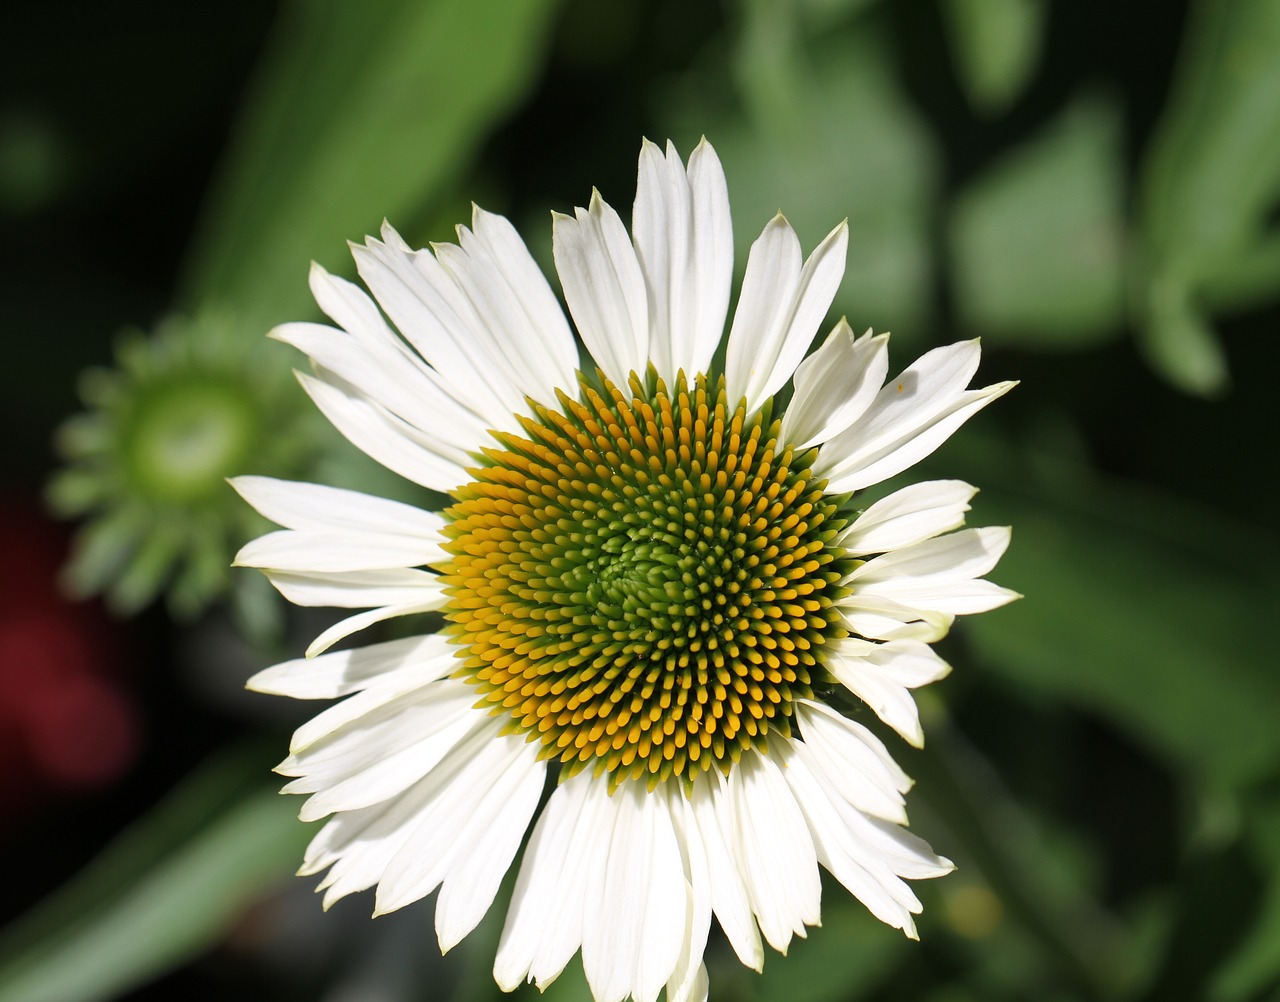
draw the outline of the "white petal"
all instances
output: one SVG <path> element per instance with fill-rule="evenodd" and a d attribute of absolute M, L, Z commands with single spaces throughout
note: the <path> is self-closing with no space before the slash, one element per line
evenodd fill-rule
<path fill-rule="evenodd" d="M 778 213 L 752 247 L 728 343 L 726 359 L 726 388 L 730 402 L 746 397 L 749 410 L 756 410 L 785 384 L 801 362 L 831 304 L 843 276 L 848 236 L 847 223 L 842 223 L 831 232 L 801 267 L 799 242 L 786 219 Z"/>
<path fill-rule="evenodd" d="M 972 391 L 963 390 L 977 368 L 980 354 L 978 343 L 970 340 L 930 351 L 882 389 L 859 421 L 824 445 L 814 466 L 815 474 L 829 479 L 829 492 L 840 493 L 857 490 L 888 479 L 929 455 L 971 416 L 1017 384 L 1003 383 Z"/>
<path fill-rule="evenodd" d="M 506 218 L 474 208 L 472 230 L 459 226 L 459 245 L 443 244 L 432 245 L 437 259 L 466 296 L 482 326 L 500 335 L 494 340 L 510 366 L 520 377 L 519 387 L 527 395 L 544 402 L 554 402 L 556 390 L 562 390 L 572 397 L 577 396 L 577 354 L 572 335 L 548 284 L 517 233 Z"/>
<path fill-rule="evenodd" d="M 882 555 L 855 569 L 846 580 L 856 593 L 890 600 L 911 608 L 952 615 L 962 615 L 986 611 L 1018 598 L 1016 593 L 987 582 L 974 580 L 992 569 L 1008 546 L 1011 531 L 1004 526 L 964 530 L 924 541 Z"/>
<path fill-rule="evenodd" d="M 807 700 L 797 700 L 796 711 L 804 746 L 811 755 L 814 766 L 828 785 L 838 790 L 850 804 L 864 812 L 900 823 L 906 823 L 905 803 L 902 795 L 910 786 L 910 781 L 894 761 L 883 744 L 866 728 L 844 717 L 822 704 Z"/>
<path fill-rule="evenodd" d="M 755 752 L 745 754 L 729 775 L 728 796 L 723 803 L 722 826 L 733 833 L 734 849 L 756 919 L 767 942 L 784 955 L 794 934 L 805 936 L 805 926 L 820 922 L 820 888 L 816 856 L 807 825 L 777 765 L 766 756 Z"/>
<path fill-rule="evenodd" d="M 713 902 L 711 868 L 689 798 L 685 796 L 683 787 L 677 784 L 665 784 L 668 807 L 683 860 L 686 896 L 683 943 L 677 962 L 666 986 L 668 1002 L 678 1002 L 698 997 L 700 991 L 705 994 L 705 967 L 702 962 L 708 938 Z M 704 778 L 698 785 L 708 786 Z"/>
<path fill-rule="evenodd" d="M 690 838 L 695 834 L 701 839 L 709 869 L 713 910 L 730 944 L 743 964 L 757 971 L 763 968 L 764 954 L 759 931 L 752 913 L 751 904 L 727 834 L 722 827 L 720 818 L 728 813 L 728 806 L 721 803 L 727 795 L 723 779 L 718 772 L 714 776 L 695 783 L 689 806 L 691 813 Z"/>
<path fill-rule="evenodd" d="M 357 531 L 375 531 L 431 540 L 437 540 L 444 520 L 439 514 L 423 510 L 410 505 L 349 490 L 322 485 L 287 481 L 258 476 L 241 476 L 229 482 L 251 506 L 269 520 L 290 529 L 303 530 L 351 529 Z"/>
<path fill-rule="evenodd" d="M 668 143 L 665 157 L 656 145 L 646 141 L 640 155 L 637 195 L 633 213 L 633 238 L 648 290 L 648 308 L 651 330 L 650 355 L 659 373 L 670 385 L 679 369 L 689 377 L 705 371 L 723 334 L 732 277 L 732 236 L 727 190 L 722 167 L 711 146 L 703 139 L 690 158 L 687 173 L 673 145 Z"/>
<path fill-rule="evenodd" d="M 434 791 L 433 783 L 417 782 L 400 795 L 376 805 L 335 815 L 320 830 L 307 848 L 300 873 L 304 875 L 331 868 L 319 889 L 325 889 L 325 908 L 344 895 L 370 887 L 381 879 L 388 864 L 411 835 L 424 821 L 424 805 Z M 478 712 L 476 716 L 478 727 L 469 731 L 471 743 L 476 741 L 476 728 L 496 739 L 501 723 Z"/>
<path fill-rule="evenodd" d="M 471 830 L 476 833 L 473 840 L 464 838 L 460 857 L 445 878 L 436 905 L 436 931 L 442 951 L 448 951 L 475 927 L 491 905 L 504 875 L 510 867 L 541 798 L 546 776 L 546 765 L 538 760 L 539 744 L 526 742 L 518 736 L 507 736 L 499 740 L 518 746 L 511 762 L 504 768 L 501 788 L 496 783 Z M 514 794 L 508 790 L 508 780 L 514 782 Z"/>
<path fill-rule="evenodd" d="M 411 250 L 391 225 L 383 223 L 383 242 L 369 238 L 364 246 L 351 247 L 361 277 L 402 334 L 467 405 L 486 418 L 490 427 L 511 431 L 511 415 L 524 405 L 520 374 L 509 366 L 496 344 L 496 333 L 486 329 L 464 295 L 430 252 Z"/>
<path fill-rule="evenodd" d="M 298 813 L 301 820 L 310 822 L 334 813 L 362 809 L 398 796 L 434 769 L 445 756 L 477 730 L 491 731 L 489 718 L 474 708 L 475 693 L 466 686 L 462 692 L 441 682 L 414 698 L 402 698 L 403 705 L 393 706 L 388 716 L 375 711 L 287 759 L 277 771 L 302 774 L 281 791 L 289 793 L 312 793 Z"/>
<path fill-rule="evenodd" d="M 686 897 L 681 856 L 664 796 L 648 792 L 643 781 L 625 780 L 611 796 L 614 818 L 603 879 L 590 890 L 583 913 L 582 961 L 586 977 L 597 1002 L 619 1002 L 631 995 L 638 1002 L 653 1002 L 673 972 L 684 942 Z"/>
<path fill-rule="evenodd" d="M 693 976 L 677 985 L 668 984 L 668 1002 L 707 1002 L 709 995 L 709 981 L 706 965 L 700 962 Z"/>
<path fill-rule="evenodd" d="M 299 875 L 316 874 L 328 868 L 329 872 L 319 888 L 325 891 L 324 907 L 328 908 L 342 897 L 371 887 L 380 879 L 387 863 L 421 821 L 418 803 L 411 792 L 361 811 L 342 813 L 331 818 L 321 829 L 307 848 Z"/>
<path fill-rule="evenodd" d="M 495 981 L 505 990 L 512 990 L 527 976 L 541 988 L 554 981 L 582 943 L 585 902 L 589 894 L 597 892 L 603 878 L 612 831 L 616 806 L 608 794 L 606 782 L 595 781 L 585 771 L 561 783 L 543 810 L 524 854 L 495 963 Z"/>
<path fill-rule="evenodd" d="M 379 622 L 392 618 L 436 610 L 442 606 L 443 594 L 439 596 L 431 596 L 425 600 L 367 610 L 348 617 L 326 629 L 311 642 L 304 655 L 308 658 L 312 658 L 324 652 L 335 643 L 355 633 Z"/>
<path fill-rule="evenodd" d="M 933 644 L 947 635 L 955 616 L 911 608 L 882 597 L 855 592 L 840 601 L 836 607 L 845 625 L 856 636 L 878 640 L 910 639 Z"/>
<path fill-rule="evenodd" d="M 441 563 L 449 558 L 438 541 L 373 532 L 282 530 L 267 534 L 247 544 L 236 555 L 234 565 L 300 573 L 313 572 L 339 572 L 413 567 Z"/>
<path fill-rule="evenodd" d="M 469 480 L 463 465 L 449 457 L 439 443 L 394 415 L 357 390 L 334 377 L 324 379 L 297 373 L 299 381 L 317 406 L 340 432 L 359 449 L 395 473 L 423 486 L 446 493 Z"/>
<path fill-rule="evenodd" d="M 364 291 L 349 281 L 332 275 L 313 261 L 309 274 L 309 284 L 314 298 L 322 311 L 355 339 L 367 345 L 390 342 L 394 339 L 375 303 Z"/>
<path fill-rule="evenodd" d="M 556 213 L 553 218 L 553 255 L 569 309 L 590 355 L 616 385 L 625 386 L 631 371 L 644 376 L 649 350 L 649 316 L 645 281 L 633 246 L 617 213 L 593 190 L 589 210 L 576 209 L 574 218 Z"/>
<path fill-rule="evenodd" d="M 457 679 L 443 679 L 439 660 L 431 660 L 406 666 L 405 670 L 387 673 L 355 695 L 330 706 L 306 722 L 295 731 L 290 744 L 290 757 L 276 769 L 288 775 L 301 775 L 326 758 L 340 760 L 349 756 L 349 748 L 359 753 L 367 731 L 383 722 L 412 711 L 412 707 L 421 702 L 424 715 L 447 713 L 453 703 L 463 701 L 469 693 L 475 703 L 474 691 Z M 294 765 L 309 751 L 307 769 L 295 769 Z"/>
<path fill-rule="evenodd" d="M 421 672 L 424 679 L 430 681 L 441 678 L 457 667 L 456 649 L 441 634 L 428 634 L 330 653 L 315 658 L 290 660 L 258 672 L 245 685 L 253 691 L 302 699 L 333 699 L 361 690 L 393 673 L 408 669 Z"/>
<path fill-rule="evenodd" d="M 443 586 L 436 575 L 426 571 L 404 568 L 325 573 L 318 572 L 302 573 L 270 570 L 266 572 L 269 580 L 291 603 L 303 606 L 331 606 L 349 608 L 364 608 L 428 602 L 435 602 L 441 606 L 445 600 Z"/>
<path fill-rule="evenodd" d="M 292 323 L 272 329 L 270 336 L 307 354 L 316 369 L 330 374 L 431 440 L 431 450 L 454 462 L 466 465 L 470 452 L 489 441 L 488 424 L 473 407 L 461 403 L 439 377 L 402 345 L 391 347 L 379 342 L 361 341 L 342 332 L 318 324 Z"/>
<path fill-rule="evenodd" d="M 848 554 L 858 556 L 897 550 L 960 527 L 969 508 L 969 502 L 978 490 L 962 481 L 929 481 L 911 485 L 891 494 L 870 506 L 843 532 L 838 541 Z"/>
<path fill-rule="evenodd" d="M 800 364 L 795 372 L 793 398 L 783 418 L 781 437 L 801 449 L 824 443 L 850 426 L 865 412 L 880 391 L 887 371 L 887 334 L 873 337 L 870 330 L 857 339 L 843 318 L 819 349 Z"/>
<path fill-rule="evenodd" d="M 537 762 L 537 750 L 520 735 L 502 735 L 500 721 L 490 718 L 460 743 L 419 783 L 421 823 L 389 862 L 378 886 L 375 914 L 385 914 L 428 895 L 443 882 L 452 886 L 459 878 L 473 886 L 451 887 L 445 902 L 437 901 L 437 927 L 443 949 L 448 949 L 467 933 L 487 910 L 523 836 L 542 791 L 545 766 Z"/>
<path fill-rule="evenodd" d="M 951 669 L 926 644 L 907 640 L 875 644 L 849 638 L 829 645 L 825 666 L 839 682 L 866 702 L 879 718 L 917 748 L 923 745 L 923 733 L 919 721 L 918 710 L 909 690 L 937 680 L 945 676 Z"/>
<path fill-rule="evenodd" d="M 795 744 L 785 754 L 785 776 L 801 808 L 812 835 L 818 856 L 824 866 L 880 920 L 916 938 L 912 915 L 920 911 L 919 901 L 894 870 L 894 856 L 876 851 L 878 847 L 858 838 L 859 830 L 868 827 L 863 816 L 837 798 L 833 798 L 812 771 L 800 746 Z"/>

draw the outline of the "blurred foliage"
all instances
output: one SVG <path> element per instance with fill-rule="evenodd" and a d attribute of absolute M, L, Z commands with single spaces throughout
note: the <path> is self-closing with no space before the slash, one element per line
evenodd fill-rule
<path fill-rule="evenodd" d="M 519 97 L 542 58 L 549 21 L 558 0 L 500 0 L 476 4 L 461 0 L 384 0 L 367 6 L 331 0 L 307 0 L 283 5 L 272 46 L 264 58 L 196 238 L 186 273 L 184 296 L 200 306 L 235 303 L 253 331 L 314 311 L 302 267 L 312 258 L 339 270 L 347 266 L 342 243 L 376 231 L 381 218 L 413 219 L 444 198 L 492 125 Z"/>
<path fill-rule="evenodd" d="M 1121 134 L 1116 108 L 1101 100 L 1084 100 L 1072 105 L 1041 133 L 1013 151 L 956 196 L 951 217 L 951 244 L 957 309 L 965 326 L 990 338 L 993 344 L 1027 342 L 1029 348 L 1076 350 L 1118 334 L 1124 308 Z"/>
<path fill-rule="evenodd" d="M 945 0 L 942 11 L 948 19 L 960 79 L 972 104 L 983 113 L 993 114 L 1002 111 L 1017 98 L 1035 69 L 1048 10 L 1047 0 Z"/>
<path fill-rule="evenodd" d="M 891 745 L 920 784 L 910 800 L 914 827 L 960 864 L 957 875 L 923 887 L 922 945 L 905 942 L 834 889 L 824 897 L 824 925 L 754 976 L 712 938 L 712 1000 L 752 1002 L 910 998 L 934 1002 L 1103 999 L 1244 1002 L 1280 997 L 1280 694 L 1272 626 L 1280 612 L 1280 545 L 1270 524 L 1267 390 L 1280 292 L 1280 6 L 1270 0 L 1195 0 L 1158 12 L 1120 5 L 1140 29 L 1125 36 L 1104 0 L 743 0 L 694 8 L 667 0 L 382 1 L 294 0 L 279 5 L 176 278 L 163 270 L 166 322 L 120 340 L 114 364 L 84 374 L 83 414 L 65 423 L 51 498 L 63 513 L 87 517 L 70 577 L 131 614 L 163 591 L 173 613 L 196 614 L 227 595 L 226 564 L 254 528 L 220 483 L 225 472 L 268 472 L 414 496 L 322 428 L 287 374 L 295 359 L 261 336 L 272 323 L 315 315 L 305 281 L 308 259 L 349 274 L 342 246 L 390 218 L 408 232 L 432 232 L 479 191 L 519 218 L 584 200 L 592 182 L 623 208 L 641 133 L 689 148 L 706 133 L 726 163 L 740 271 L 759 228 L 781 206 L 810 248 L 846 213 L 850 222 L 849 270 L 834 307 L 858 328 L 895 329 L 894 359 L 960 336 L 984 336 L 989 378 L 1025 377 L 1019 392 L 948 445 L 922 472 L 980 484 L 974 522 L 1016 527 L 997 580 L 1029 596 L 1009 610 L 962 625 L 947 652 L 957 673 L 923 701 L 931 745 L 919 754 Z M 307 831 L 253 780 L 268 758 L 231 756 L 203 771 L 121 836 L 79 877 L 0 936 L 0 999 L 103 999 L 225 943 L 236 918 L 291 869 Z M 144 162 L 149 132 L 172 132 L 225 70 L 203 54 L 138 112 L 110 122 L 111 99 L 74 128 L 29 93 L 0 106 L 0 212 L 44 235 Z M 428 931 L 400 942 L 385 920 L 325 961 L 331 999 L 373 970 L 381 997 L 479 1002 L 498 996 L 486 974 L 501 924 L 502 901 L 474 935 L 420 978 Z M 244 998 L 316 998 L 265 965 L 231 993 Z M 259 643 L 269 636 L 274 607 L 243 574 L 239 616 Z M 76 292 L 115 303 L 119 284 L 80 265 Z M 546 993 L 553 1002 L 586 1002 L 582 972 L 574 965 Z M 77 53 L 78 71 L 120 90 L 90 45 Z M 91 163 L 83 137 L 112 131 L 122 140 Z M 57 240 L 47 270 L 76 276 L 77 261 Z M 52 391 L 38 384 L 7 395 L 36 409 Z M 307 905 L 310 934 L 344 917 Z M 245 42 L 228 29 L 210 52 L 244 53 Z M 546 232 L 529 230 L 533 253 L 549 259 Z M 79 367 L 104 356 L 99 348 L 70 353 Z M 123 196 L 108 233 L 134 205 Z M 1234 379 L 1255 394 L 1227 396 Z"/>
<path fill-rule="evenodd" d="M 0 999 L 4 1002 L 73 1002 L 112 997 L 197 953 L 263 893 L 263 882 L 279 881 L 294 867 L 309 834 L 267 782 L 245 782 L 256 770 L 265 749 L 254 745 L 252 757 L 242 750 L 222 755 L 191 776 L 151 814 L 121 835 L 85 872 L 0 937 Z"/>
<path fill-rule="evenodd" d="M 1280 41 L 1280 6 L 1269 0 L 1203 0 L 1194 6 L 1184 37 L 1184 49 L 1167 110 L 1145 158 L 1139 190 L 1141 254 L 1133 293 L 1144 344 L 1156 370 L 1187 391 L 1208 394 L 1222 393 L 1229 380 L 1226 363 L 1210 322 L 1212 313 L 1272 299 L 1280 282 L 1280 234 L 1273 223 L 1280 196 Z"/>

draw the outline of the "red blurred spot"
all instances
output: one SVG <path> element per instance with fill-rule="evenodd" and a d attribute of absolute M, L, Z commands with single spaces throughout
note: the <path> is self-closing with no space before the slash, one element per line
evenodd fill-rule
<path fill-rule="evenodd" d="M 0 553 L 4 553 L 4 573 L 0 575 L 0 815 L 14 813 L 41 795 L 104 785 L 119 776 L 132 761 L 139 730 L 131 702 L 116 676 L 119 665 L 117 632 L 94 603 L 71 602 L 62 595 L 56 581 L 66 553 L 65 534 L 33 506 L 0 498 Z"/>

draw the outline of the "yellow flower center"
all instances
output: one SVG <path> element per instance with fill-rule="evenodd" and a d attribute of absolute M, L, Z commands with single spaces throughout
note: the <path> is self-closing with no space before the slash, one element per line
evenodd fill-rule
<path fill-rule="evenodd" d="M 558 410 L 541 406 L 521 421 L 525 435 L 503 434 L 446 513 L 448 628 L 464 662 L 458 674 L 475 685 L 495 713 L 505 713 L 569 773 L 589 766 L 612 779 L 686 777 L 714 766 L 726 771 L 745 749 L 765 747 L 769 733 L 789 734 L 793 700 L 824 679 L 818 648 L 841 633 L 832 609 L 847 562 L 832 541 L 843 523 L 839 505 L 810 474 L 811 452 L 798 455 L 777 440 L 778 423 L 726 400 L 722 380 L 713 391 L 704 375 L 672 394 L 652 371 L 644 381 L 633 373 L 626 393 L 600 374 L 595 384 L 581 376 L 582 402 L 560 395 Z"/>

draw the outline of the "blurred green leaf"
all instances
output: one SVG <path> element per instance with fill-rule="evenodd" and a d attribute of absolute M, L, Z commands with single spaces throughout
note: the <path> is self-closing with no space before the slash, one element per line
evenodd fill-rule
<path fill-rule="evenodd" d="M 1187 781 L 1229 788 L 1266 775 L 1280 756 L 1280 730 L 1275 727 L 1275 707 L 1280 704 L 1280 677 L 1275 673 L 1273 626 L 1280 613 L 1276 545 L 1259 533 L 1235 533 L 1225 516 L 1163 494 L 1131 490 L 1078 467 L 1040 455 L 1023 469 L 998 466 L 994 459 L 1008 449 L 974 449 L 969 435 L 964 468 L 985 488 L 975 507 L 983 523 L 1009 522 L 1015 536 L 995 578 L 1028 596 L 1000 613 L 966 620 L 962 628 L 976 649 L 975 662 L 1021 686 L 1032 688 L 1105 716 L 1169 761 Z M 952 443 L 953 456 L 965 449 L 960 439 Z"/>
<path fill-rule="evenodd" d="M 918 784 L 915 803 L 944 831 L 939 837 L 922 830 L 928 840 L 956 862 L 960 875 L 941 881 L 938 890 L 949 926 L 963 937 L 983 940 L 984 950 L 966 980 L 987 984 L 982 997 L 1040 997 L 1049 982 L 1069 982 L 1088 998 L 1109 998 L 1130 973 L 1135 957 L 1129 931 L 1099 904 L 1093 845 L 1082 833 L 1057 829 L 1047 818 L 1038 817 L 1009 791 L 997 770 L 941 712 L 931 713 L 926 747 L 899 754 L 904 766 Z M 921 692 L 922 712 L 938 696 Z"/>
<path fill-rule="evenodd" d="M 1150 146 L 1141 176 L 1139 233 L 1145 270 L 1134 298 L 1146 348 L 1154 366 L 1177 386 L 1200 395 L 1223 390 L 1227 380 L 1225 363 L 1208 322 L 1188 323 L 1187 318 L 1202 318 L 1206 308 L 1235 308 L 1273 299 L 1280 279 L 1280 248 L 1270 220 L 1280 194 L 1280 6 L 1271 0 L 1200 0 L 1192 9 L 1170 101 Z"/>
<path fill-rule="evenodd" d="M 876 921 L 842 888 L 831 886 L 823 896 L 822 926 L 808 930 L 807 938 L 795 940 L 785 956 L 769 953 L 761 977 L 752 979 L 748 998 L 757 1002 L 824 1002 L 837 999 L 849 1000 L 869 997 L 913 946 L 899 932 Z"/>
<path fill-rule="evenodd" d="M 1248 934 L 1237 950 L 1217 972 L 1210 986 L 1211 1002 L 1241 1002 L 1260 997 L 1261 991 L 1269 986 L 1274 990 L 1280 981 L 1280 800 L 1274 799 L 1249 819 L 1246 840 L 1257 862 L 1268 877 L 1261 912 L 1254 919 Z"/>
<path fill-rule="evenodd" d="M 1166 377 L 1185 390 L 1204 396 L 1219 394 L 1226 388 L 1229 378 L 1227 362 L 1208 317 L 1193 301 L 1188 287 L 1175 281 L 1160 281 L 1152 284 L 1147 308 L 1150 330 L 1158 333 L 1158 348 L 1154 341 L 1151 346 L 1159 353 L 1159 364 Z"/>
<path fill-rule="evenodd" d="M 1001 111 L 1017 97 L 1034 71 L 1040 47 L 1047 10 L 1044 0 L 945 0 L 942 6 L 950 32 L 958 69 L 970 102 L 978 110 L 989 114 Z"/>
<path fill-rule="evenodd" d="M 154 812 L 131 827 L 64 888 L 0 934 L 0 1002 L 85 1002 L 113 997 L 182 962 L 216 942 L 245 908 L 293 871 L 311 831 L 296 820 L 296 806 L 257 782 L 246 784 L 245 778 L 258 772 L 261 755 L 255 747 L 253 755 L 235 754 L 217 758 L 186 779 Z"/>
<path fill-rule="evenodd" d="M 1090 98 L 1076 102 L 1040 136 L 1014 151 L 959 194 L 951 218 L 950 243 L 957 306 L 966 328 L 999 342 L 1014 342 L 1039 349 L 1081 348 L 1117 334 L 1123 311 L 1122 250 L 1122 148 L 1117 110 L 1109 103 Z"/>
<path fill-rule="evenodd" d="M 343 241 L 374 232 L 384 215 L 404 224 L 431 199 L 441 197 L 498 118 L 520 99 L 541 59 L 556 0 L 502 0 L 483 4 L 464 0 L 384 0 L 371 4 L 351 4 L 336 0 L 297 0 L 283 7 L 277 33 L 244 109 L 244 116 L 186 269 L 186 298 L 197 304 L 233 303 L 245 328 L 260 328 L 312 310 L 306 282 L 306 263 L 313 258 L 337 269 L 349 266 Z"/>
<path fill-rule="evenodd" d="M 855 327 L 893 328 L 904 339 L 922 340 L 932 306 L 932 263 L 928 239 L 939 174 L 935 139 L 896 78 L 886 42 L 876 27 L 855 16 L 845 24 L 820 23 L 821 35 L 811 38 L 803 7 L 760 0 L 741 0 L 742 21 L 726 68 L 711 56 L 666 94 L 659 117 L 689 144 L 704 132 L 715 144 L 729 177 L 739 271 L 744 268 L 750 244 L 780 207 L 799 233 L 804 246 L 811 249 L 846 215 L 850 226 L 848 266 L 833 309 L 847 313 Z M 734 83 L 726 93 L 726 69 Z"/>

